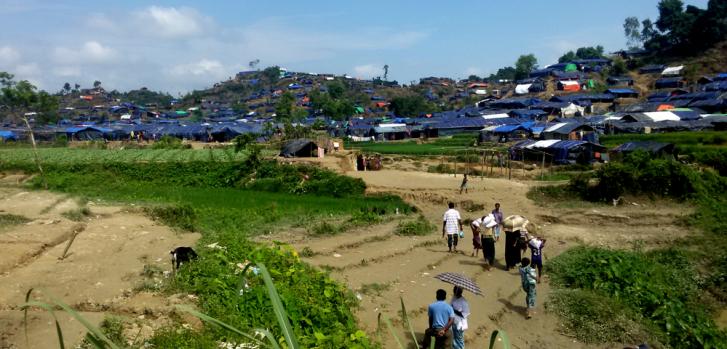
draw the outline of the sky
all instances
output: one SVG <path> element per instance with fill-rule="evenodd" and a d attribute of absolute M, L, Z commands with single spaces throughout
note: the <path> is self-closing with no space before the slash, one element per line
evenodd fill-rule
<path fill-rule="evenodd" d="M 25 79 L 50 92 L 59 91 L 65 82 L 89 88 L 96 79 L 108 90 L 116 89 L 122 91 L 143 87 L 176 95 L 211 86 L 249 68 L 249 61 L 260 59 L 259 68 L 277 65 L 292 71 L 351 75 L 360 78 L 383 76 L 383 65 L 390 65 L 388 79 L 407 84 L 427 76 L 465 78 L 472 74 L 487 76 L 501 67 L 512 65 L 520 54 L 534 53 L 541 67 L 556 62 L 559 55 L 582 46 L 603 45 L 608 53 L 625 47 L 622 23 L 627 16 L 656 19 L 658 0 L 569 1 L 563 0 L 476 1 L 380 0 L 356 1 L 327 0 L 313 1 L 261 1 L 231 0 L 192 1 L 82 1 L 0 0 L 0 70 L 15 74 L 17 80 Z M 707 0 L 688 0 L 684 3 L 706 8 Z"/>

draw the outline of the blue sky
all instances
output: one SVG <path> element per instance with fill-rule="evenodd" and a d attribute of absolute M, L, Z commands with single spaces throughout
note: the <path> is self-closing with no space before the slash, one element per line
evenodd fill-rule
<path fill-rule="evenodd" d="M 8 71 L 49 91 L 58 91 L 66 81 L 87 86 L 100 79 L 107 89 L 127 90 L 144 86 L 176 94 L 207 87 L 246 69 L 249 61 L 260 58 L 260 67 L 279 65 L 293 71 L 344 74 L 365 78 L 381 75 L 384 63 L 390 66 L 389 78 L 405 83 L 427 76 L 467 77 L 471 74 L 488 75 L 504 65 L 512 65 L 520 54 L 535 53 L 541 66 L 554 63 L 561 54 L 581 46 L 602 45 L 610 52 L 625 47 L 622 24 L 625 17 L 656 18 L 658 0 L 562 1 L 523 0 L 519 1 L 340 1 L 137 1 L 74 1 L 0 0 L 0 22 L 3 26 L 0 42 L 0 71 Z M 706 7 L 707 0 L 687 0 L 686 4 Z"/>

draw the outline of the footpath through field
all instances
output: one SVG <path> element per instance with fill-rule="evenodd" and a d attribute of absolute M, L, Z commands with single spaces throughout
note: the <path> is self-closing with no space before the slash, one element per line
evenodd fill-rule
<path fill-rule="evenodd" d="M 556 319 L 544 313 L 542 303 L 548 292 L 547 278 L 539 289 L 538 315 L 530 320 L 525 320 L 524 295 L 520 289 L 520 278 L 516 270 L 504 271 L 504 237 L 497 243 L 496 252 L 497 266 L 489 271 L 485 270 L 481 252 L 479 258 L 472 257 L 471 231 L 465 227 L 466 236 L 459 244 L 460 254 L 447 253 L 446 239 L 441 238 L 441 220 L 448 201 L 456 202 L 463 219 L 478 217 L 491 210 L 496 202 L 500 202 L 506 215 L 521 214 L 527 217 L 550 214 L 534 204 L 524 196 L 530 187 L 522 183 L 499 179 L 470 179 L 470 193 L 459 195 L 458 187 L 462 177 L 428 173 L 385 170 L 374 172 L 350 172 L 346 174 L 364 179 L 371 192 L 389 192 L 398 194 L 417 207 L 425 217 L 438 227 L 431 235 L 412 237 L 395 236 L 396 225 L 401 219 L 395 218 L 390 222 L 347 232 L 333 237 L 317 238 L 292 242 L 299 251 L 307 247 L 314 254 L 304 260 L 314 265 L 331 268 L 333 277 L 347 283 L 361 300 L 361 308 L 357 314 L 363 328 L 374 337 L 379 312 L 386 314 L 394 322 L 400 337 L 412 346 L 411 335 L 401 327 L 399 297 L 403 296 L 411 322 L 420 338 L 427 324 L 427 305 L 434 301 L 435 291 L 441 287 L 451 295 L 452 286 L 432 278 L 438 273 L 447 271 L 462 273 L 475 279 L 484 292 L 484 297 L 466 294 L 472 312 L 469 323 L 470 329 L 465 332 L 468 347 L 483 348 L 491 331 L 498 328 L 504 329 L 511 337 L 513 348 L 588 348 L 559 333 Z M 569 243 L 565 241 L 553 241 L 546 251 L 546 258 L 564 250 Z M 386 348 L 396 348 L 396 342 L 386 330 L 383 335 Z M 462 206 L 479 208 L 468 213 Z"/>

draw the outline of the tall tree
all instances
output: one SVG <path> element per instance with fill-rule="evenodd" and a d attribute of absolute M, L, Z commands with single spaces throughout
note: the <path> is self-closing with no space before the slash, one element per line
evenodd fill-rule
<path fill-rule="evenodd" d="M 260 60 L 258 59 L 254 59 L 248 63 L 249 68 L 253 70 L 255 69 L 260 62 Z"/>
<path fill-rule="evenodd" d="M 277 102 L 275 106 L 276 120 L 282 121 L 289 120 L 293 119 L 293 112 L 295 104 L 295 98 L 292 93 L 288 92 L 284 92 L 280 97 Z"/>
<path fill-rule="evenodd" d="M 66 82 L 65 83 L 63 86 L 63 90 L 65 94 L 67 94 L 71 92 L 71 87 L 70 83 Z"/>
<path fill-rule="evenodd" d="M 636 49 L 642 46 L 643 39 L 641 33 L 640 27 L 640 23 L 637 17 L 627 17 L 624 22 L 623 26 L 628 48 L 632 49 Z"/>
<path fill-rule="evenodd" d="M 102 83 L 100 82 L 102 81 L 96 80 L 95 80 L 93 84 L 93 87 L 96 88 L 100 87 Z"/>
<path fill-rule="evenodd" d="M 521 55 L 518 59 L 515 64 L 515 79 L 518 80 L 522 79 L 527 78 L 532 71 L 537 68 L 538 64 L 536 57 L 532 54 L 528 54 L 526 55 Z"/>
<path fill-rule="evenodd" d="M 384 72 L 384 80 L 387 81 L 388 81 L 388 77 L 389 65 L 387 64 L 385 64 L 383 68 Z"/>

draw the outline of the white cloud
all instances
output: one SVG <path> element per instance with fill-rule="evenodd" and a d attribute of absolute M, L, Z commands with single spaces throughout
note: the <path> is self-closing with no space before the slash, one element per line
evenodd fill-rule
<path fill-rule="evenodd" d="M 76 77 L 81 76 L 81 68 L 78 66 L 60 66 L 53 69 L 53 74 L 60 77 Z"/>
<path fill-rule="evenodd" d="M 90 15 L 86 21 L 86 24 L 90 27 L 96 29 L 100 29 L 110 31 L 117 31 L 119 28 L 116 22 L 114 21 L 106 15 L 102 13 L 95 13 Z"/>
<path fill-rule="evenodd" d="M 84 63 L 106 63 L 115 60 L 116 56 L 115 50 L 109 47 L 103 45 L 96 41 L 87 41 L 79 48 L 56 47 L 53 55 L 55 60 L 60 63 L 69 63 L 73 64 Z"/>
<path fill-rule="evenodd" d="M 224 66 L 218 60 L 202 59 L 200 61 L 191 63 L 181 64 L 172 67 L 169 73 L 175 76 L 188 76 L 186 75 L 203 76 L 216 77 L 225 75 Z"/>
<path fill-rule="evenodd" d="M 7 65 L 12 64 L 20 60 L 20 53 L 14 48 L 10 46 L 0 46 L 0 65 Z"/>
<path fill-rule="evenodd" d="M 30 63 L 17 65 L 14 71 L 18 76 L 23 77 L 38 77 L 41 73 L 41 69 L 37 63 L 32 62 Z"/>
<path fill-rule="evenodd" d="M 172 7 L 166 7 L 152 6 L 134 14 L 139 26 L 147 31 L 151 35 L 170 38 L 188 37 L 198 35 L 204 32 L 206 28 L 211 24 L 211 19 L 202 15 L 194 9 L 187 7 L 182 7 L 178 8 Z"/>
<path fill-rule="evenodd" d="M 383 75 L 383 64 L 382 66 L 371 64 L 364 65 L 360 65 L 353 68 L 355 77 L 369 79 L 374 77 Z"/>

